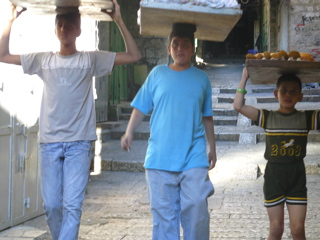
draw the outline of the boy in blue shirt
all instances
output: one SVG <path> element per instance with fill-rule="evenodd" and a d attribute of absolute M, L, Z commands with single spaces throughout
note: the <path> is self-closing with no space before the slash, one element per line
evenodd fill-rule
<path fill-rule="evenodd" d="M 153 216 L 153 240 L 171 240 L 180 238 L 180 222 L 184 232 L 184 239 L 209 240 L 209 216 L 207 202 L 207 198 L 213 194 L 214 188 L 208 176 L 208 169 L 212 169 L 216 162 L 216 150 L 213 123 L 211 96 L 211 85 L 207 74 L 191 65 L 191 59 L 195 51 L 194 42 L 194 33 L 196 29 L 194 25 L 181 23 L 175 23 L 173 27 L 169 40 L 168 50 L 174 62 L 168 65 L 159 65 L 153 69 L 131 104 L 134 108 L 126 131 L 121 140 L 121 146 L 123 150 L 129 150 L 133 137 L 134 131 L 146 114 L 153 110 L 150 122 L 150 134 L 144 167 L 145 167 L 151 208 Z M 208 143 L 208 155 L 206 149 Z"/>
<path fill-rule="evenodd" d="M 126 45 L 126 52 L 119 53 L 102 51 L 78 51 L 76 47 L 76 39 L 81 35 L 81 20 L 78 8 L 74 8 L 66 13 L 57 14 L 55 22 L 55 32 L 60 44 L 60 50 L 56 52 L 45 52 L 16 55 L 9 53 L 9 43 L 11 28 L 14 21 L 19 15 L 14 5 L 11 6 L 11 14 L 0 40 L 0 61 L 5 63 L 21 65 L 25 74 L 37 74 L 43 81 L 43 94 L 39 122 L 39 146 L 41 162 L 41 189 L 47 221 L 53 240 L 77 240 L 86 185 L 89 178 L 91 141 L 97 140 L 92 78 L 103 76 L 111 72 L 115 65 L 128 64 L 139 60 L 141 55 L 131 35 L 123 22 L 117 1 L 113 0 L 115 9 L 110 15 L 119 27 Z"/>
<path fill-rule="evenodd" d="M 278 79 L 274 93 L 275 98 L 279 101 L 279 109 L 276 111 L 270 111 L 263 109 L 258 109 L 252 106 L 246 105 L 244 99 L 246 83 L 249 77 L 246 67 L 244 67 L 242 77 L 234 101 L 234 108 L 243 115 L 256 122 L 257 125 L 265 129 L 266 135 L 266 147 L 264 156 L 267 161 L 264 177 L 264 187 L 265 207 L 267 208 L 270 224 L 269 235 L 268 239 L 281 239 L 284 229 L 284 206 L 286 203 L 289 214 L 290 226 L 293 239 L 305 240 L 305 223 L 307 208 L 307 194 L 305 165 L 303 160 L 306 155 L 307 136 L 309 131 L 319 129 L 319 111 L 315 110 L 301 111 L 297 111 L 295 106 L 303 97 L 301 80 L 296 76 L 292 74 L 284 74 Z"/>

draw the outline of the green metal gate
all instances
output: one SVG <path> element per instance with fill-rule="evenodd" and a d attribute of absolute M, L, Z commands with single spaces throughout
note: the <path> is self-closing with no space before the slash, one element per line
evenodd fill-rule
<path fill-rule="evenodd" d="M 117 66 L 115 67 L 111 76 L 109 87 L 110 87 L 110 92 L 109 90 L 110 95 L 109 100 L 110 104 L 118 104 L 122 100 L 127 100 L 128 96 L 128 86 L 127 77 L 128 73 L 126 64 L 122 66 Z M 110 50 L 116 52 L 121 52 L 125 51 L 125 45 L 121 34 L 115 22 L 110 22 Z M 122 19 L 128 27 L 127 21 L 129 13 L 128 9 L 129 4 L 125 4 L 125 0 L 119 0 L 118 2 L 121 7 L 121 11 Z"/>
<path fill-rule="evenodd" d="M 95 83 L 98 97 L 96 101 L 96 116 L 97 122 L 103 122 L 108 120 L 108 105 L 114 105 L 119 104 L 121 100 L 128 100 L 128 70 L 126 65 L 122 65 L 120 66 L 115 66 L 111 75 L 102 77 L 96 79 Z M 117 26 L 115 22 L 98 22 L 99 45 L 98 46 L 99 50 L 102 50 L 116 52 L 121 52 L 125 51 L 125 45 L 123 40 L 122 35 Z M 118 2 L 121 8 L 121 13 L 123 21 L 127 24 L 128 14 L 128 10 L 130 5 L 125 4 L 125 0 L 119 0 Z"/>

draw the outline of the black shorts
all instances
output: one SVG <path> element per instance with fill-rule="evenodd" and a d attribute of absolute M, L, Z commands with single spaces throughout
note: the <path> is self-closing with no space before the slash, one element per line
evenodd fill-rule
<path fill-rule="evenodd" d="M 295 205 L 307 205 L 307 198 L 306 175 L 305 166 L 303 160 L 292 163 L 276 163 L 268 162 L 266 166 L 264 177 L 264 187 L 265 207 L 272 207 L 283 203 Z"/>

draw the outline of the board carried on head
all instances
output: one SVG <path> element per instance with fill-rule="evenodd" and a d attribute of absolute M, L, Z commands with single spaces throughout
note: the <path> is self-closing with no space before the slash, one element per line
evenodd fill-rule
<path fill-rule="evenodd" d="M 56 8 L 58 7 L 60 10 L 64 8 L 73 7 L 78 7 L 82 17 L 90 18 L 101 21 L 112 21 L 111 17 L 107 14 L 101 11 L 103 10 L 107 12 L 112 12 L 114 8 L 114 4 L 113 4 L 112 0 L 53 0 L 11 0 L 12 3 L 16 5 L 27 9 L 34 14 L 41 15 L 56 14 Z"/>
<path fill-rule="evenodd" d="M 287 73 L 292 73 L 296 75 L 301 79 L 302 83 L 307 83 L 320 82 L 320 62 L 296 61 L 269 60 L 246 59 L 246 64 L 250 79 L 252 84 L 275 84 L 277 80 L 282 74 Z"/>
<path fill-rule="evenodd" d="M 138 23 L 140 26 L 140 31 L 141 35 L 166 37 L 170 34 L 173 23 L 188 23 L 196 25 L 197 29 L 195 33 L 195 37 L 201 40 L 218 41 L 223 42 L 229 34 L 242 15 L 242 11 L 238 8 L 214 8 L 207 6 L 199 6 L 187 4 L 164 2 L 159 2 L 152 0 L 141 0 L 138 15 Z"/>

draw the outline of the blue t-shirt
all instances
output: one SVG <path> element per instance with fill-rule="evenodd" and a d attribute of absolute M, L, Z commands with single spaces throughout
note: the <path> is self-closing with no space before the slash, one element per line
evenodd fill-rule
<path fill-rule="evenodd" d="M 150 73 L 146 81 L 141 88 L 131 104 L 135 108 L 146 114 L 153 110 L 150 122 L 150 135 L 144 167 L 148 169 L 156 169 L 170 171 L 183 171 L 192 168 L 200 168 L 209 166 L 206 147 L 205 131 L 202 120 L 202 116 L 212 116 L 212 100 L 211 102 L 212 91 L 210 82 L 206 73 L 192 66 L 188 69 L 180 72 L 171 70 L 168 65 L 158 65 Z"/>

